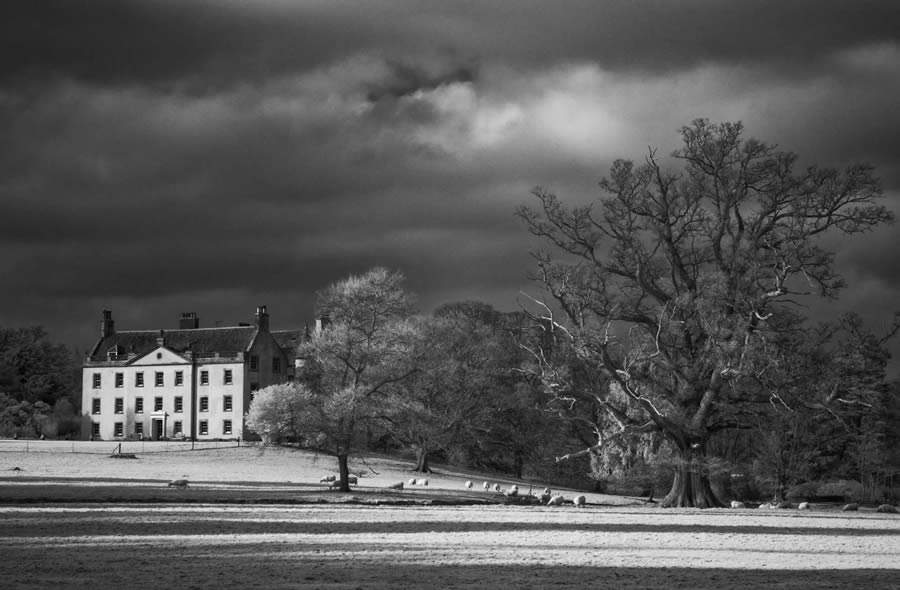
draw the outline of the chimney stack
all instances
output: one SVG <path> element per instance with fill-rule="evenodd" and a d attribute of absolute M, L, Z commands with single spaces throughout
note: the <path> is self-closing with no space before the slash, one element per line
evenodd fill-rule
<path fill-rule="evenodd" d="M 102 310 L 103 317 L 100 328 L 100 337 L 105 338 L 112 335 L 115 331 L 114 326 L 114 321 L 112 318 L 112 312 L 109 310 Z"/>
<path fill-rule="evenodd" d="M 195 312 L 182 312 L 179 324 L 179 329 L 199 329 L 199 318 Z"/>
<path fill-rule="evenodd" d="M 315 323 L 315 334 L 319 334 L 325 330 L 330 324 L 330 319 L 326 316 L 316 318 Z"/>
<path fill-rule="evenodd" d="M 258 330 L 268 332 L 269 330 L 269 314 L 267 313 L 266 306 L 264 305 L 256 308 L 255 325 Z"/>

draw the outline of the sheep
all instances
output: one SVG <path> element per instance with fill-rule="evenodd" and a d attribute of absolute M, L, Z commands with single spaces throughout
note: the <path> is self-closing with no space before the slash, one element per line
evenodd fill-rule
<path fill-rule="evenodd" d="M 798 506 L 798 510 L 809 510 L 810 506 L 808 502 L 801 502 Z"/>
<path fill-rule="evenodd" d="M 543 495 L 551 495 L 552 497 L 552 490 L 549 488 L 545 488 L 543 491 Z"/>
<path fill-rule="evenodd" d="M 841 510 L 844 511 L 857 511 L 858 509 L 858 504 L 854 503 L 849 503 L 844 506 Z"/>
<path fill-rule="evenodd" d="M 395 489 L 401 491 L 404 489 L 404 482 L 401 481 L 396 483 L 389 485 L 387 489 Z"/>
<path fill-rule="evenodd" d="M 343 482 L 340 480 L 336 480 L 328 483 L 329 489 L 339 488 Z M 348 475 L 347 481 L 349 485 L 357 485 L 358 481 L 356 476 L 352 475 Z"/>
<path fill-rule="evenodd" d="M 896 513 L 898 512 L 897 508 L 892 505 L 888 504 L 882 504 L 875 510 L 879 513 Z"/>
<path fill-rule="evenodd" d="M 792 507 L 790 502 L 786 501 L 781 501 L 775 505 L 775 508 L 780 509 L 788 509 Z"/>
<path fill-rule="evenodd" d="M 583 495 L 578 495 L 573 499 L 573 503 L 576 507 L 581 508 L 585 506 L 586 504 L 586 497 Z"/>
<path fill-rule="evenodd" d="M 565 501 L 563 496 L 558 495 L 550 498 L 550 499 L 547 503 L 548 506 L 561 506 L 564 502 Z"/>
<path fill-rule="evenodd" d="M 774 506 L 770 503 L 763 503 L 758 506 L 758 509 L 772 509 L 773 507 Z"/>
<path fill-rule="evenodd" d="M 418 484 L 422 486 L 428 486 L 429 484 L 429 480 L 426 478 L 418 481 Z"/>
<path fill-rule="evenodd" d="M 473 482 L 471 481 L 466 481 L 465 484 L 464 483 L 466 489 L 472 489 L 473 485 Z"/>
<path fill-rule="evenodd" d="M 512 485 L 511 488 L 504 494 L 508 497 L 516 497 L 518 494 L 518 489 L 517 485 Z"/>
<path fill-rule="evenodd" d="M 168 487 L 174 487 L 184 489 L 188 487 L 189 481 L 186 479 L 176 479 L 168 482 Z"/>
<path fill-rule="evenodd" d="M 501 493 L 502 489 L 499 483 L 495 484 L 494 483 L 493 489 L 494 491 L 499 493 L 500 491 Z"/>
<path fill-rule="evenodd" d="M 324 484 L 336 481 L 337 477 L 336 476 L 332 474 L 333 475 L 328 475 L 320 479 L 320 483 Z"/>
<path fill-rule="evenodd" d="M 739 509 L 746 508 L 746 506 L 744 502 L 734 500 L 732 501 L 731 501 L 730 505 L 732 509 Z"/>
<path fill-rule="evenodd" d="M 417 485 L 417 481 L 415 478 L 411 478 L 407 481 L 407 485 L 410 486 L 415 486 Z"/>
<path fill-rule="evenodd" d="M 483 487 L 484 491 L 488 491 L 491 489 L 491 485 L 489 482 L 485 481 L 483 483 Z"/>

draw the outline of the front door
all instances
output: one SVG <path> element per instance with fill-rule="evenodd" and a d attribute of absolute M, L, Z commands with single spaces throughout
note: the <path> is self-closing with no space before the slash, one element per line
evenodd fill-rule
<path fill-rule="evenodd" d="M 163 437 L 163 419 L 153 419 L 152 424 L 152 440 L 158 440 Z"/>

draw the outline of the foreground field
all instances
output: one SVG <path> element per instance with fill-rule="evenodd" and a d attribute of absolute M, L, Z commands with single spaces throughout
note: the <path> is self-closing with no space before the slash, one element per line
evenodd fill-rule
<path fill-rule="evenodd" d="M 667 510 L 645 507 L 639 499 L 589 494 L 587 508 L 502 505 L 503 495 L 465 489 L 464 482 L 489 480 L 526 489 L 530 483 L 445 469 L 429 476 L 429 485 L 398 491 L 388 487 L 411 476 L 408 462 L 372 457 L 353 466 L 362 477 L 351 495 L 328 491 L 318 480 L 335 469 L 332 458 L 278 448 L 243 448 L 141 453 L 134 459 L 111 459 L 99 443 L 76 443 L 82 453 L 61 452 L 48 444 L 0 454 L 0 587 L 13 589 L 134 587 L 361 588 L 588 588 L 897 588 L 900 577 L 900 516 L 873 512 L 724 510 Z M 188 489 L 168 488 L 169 479 L 190 478 Z"/>
<path fill-rule="evenodd" d="M 148 586 L 170 588 L 240 587 L 255 588 L 574 588 L 752 588 L 896 588 L 900 573 L 900 521 L 872 513 L 848 518 L 834 513 L 800 516 L 796 513 L 763 516 L 712 511 L 667 511 L 617 508 L 559 509 L 498 506 L 430 507 L 308 506 L 173 506 L 119 505 L 112 506 L 0 507 L 0 577 L 5 588 L 94 588 Z"/>

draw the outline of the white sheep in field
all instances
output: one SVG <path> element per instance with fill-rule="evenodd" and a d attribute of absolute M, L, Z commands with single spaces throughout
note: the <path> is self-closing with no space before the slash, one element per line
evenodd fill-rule
<path fill-rule="evenodd" d="M 808 502 L 801 502 L 798 506 L 798 510 L 809 510 L 810 507 Z"/>
<path fill-rule="evenodd" d="M 411 478 L 407 481 L 407 485 L 410 486 L 416 486 L 418 482 L 417 483 L 417 479 L 413 478 Z"/>
<path fill-rule="evenodd" d="M 732 501 L 731 501 L 730 505 L 732 509 L 737 509 L 746 508 L 746 507 L 745 503 L 738 501 L 734 500 Z"/>
<path fill-rule="evenodd" d="M 558 495 L 550 498 L 550 499 L 547 503 L 548 506 L 561 506 L 564 502 L 564 497 L 560 495 Z"/>
<path fill-rule="evenodd" d="M 496 492 L 501 492 L 502 490 L 502 489 L 499 483 L 495 484 L 494 483 L 493 490 Z"/>
<path fill-rule="evenodd" d="M 549 488 L 545 488 L 543 491 L 543 495 L 551 495 L 552 497 L 552 490 Z"/>
<path fill-rule="evenodd" d="M 429 485 L 429 481 L 426 477 L 425 479 L 420 479 L 418 482 L 419 485 L 423 486 L 427 486 Z"/>
<path fill-rule="evenodd" d="M 402 491 L 404 488 L 404 482 L 401 481 L 393 484 L 389 485 L 387 489 L 394 489 Z"/>
<path fill-rule="evenodd" d="M 586 497 L 583 495 L 578 495 L 573 499 L 573 503 L 576 507 L 581 508 L 585 506 L 586 504 Z"/>
<path fill-rule="evenodd" d="M 511 488 L 504 494 L 508 497 L 516 497 L 518 494 L 518 489 L 517 485 L 512 485 Z"/>
<path fill-rule="evenodd" d="M 471 481 L 466 481 L 465 484 L 464 483 L 466 489 L 472 489 L 473 485 L 473 482 Z"/>
<path fill-rule="evenodd" d="M 491 485 L 489 482 L 485 481 L 483 483 L 483 487 L 484 491 L 488 491 L 491 489 Z"/>
<path fill-rule="evenodd" d="M 324 484 L 336 481 L 337 477 L 336 476 L 332 474 L 333 475 L 328 475 L 320 479 L 320 483 Z"/>
<path fill-rule="evenodd" d="M 177 479 L 169 482 L 167 487 L 174 487 L 184 489 L 188 487 L 189 483 L 188 479 Z"/>

